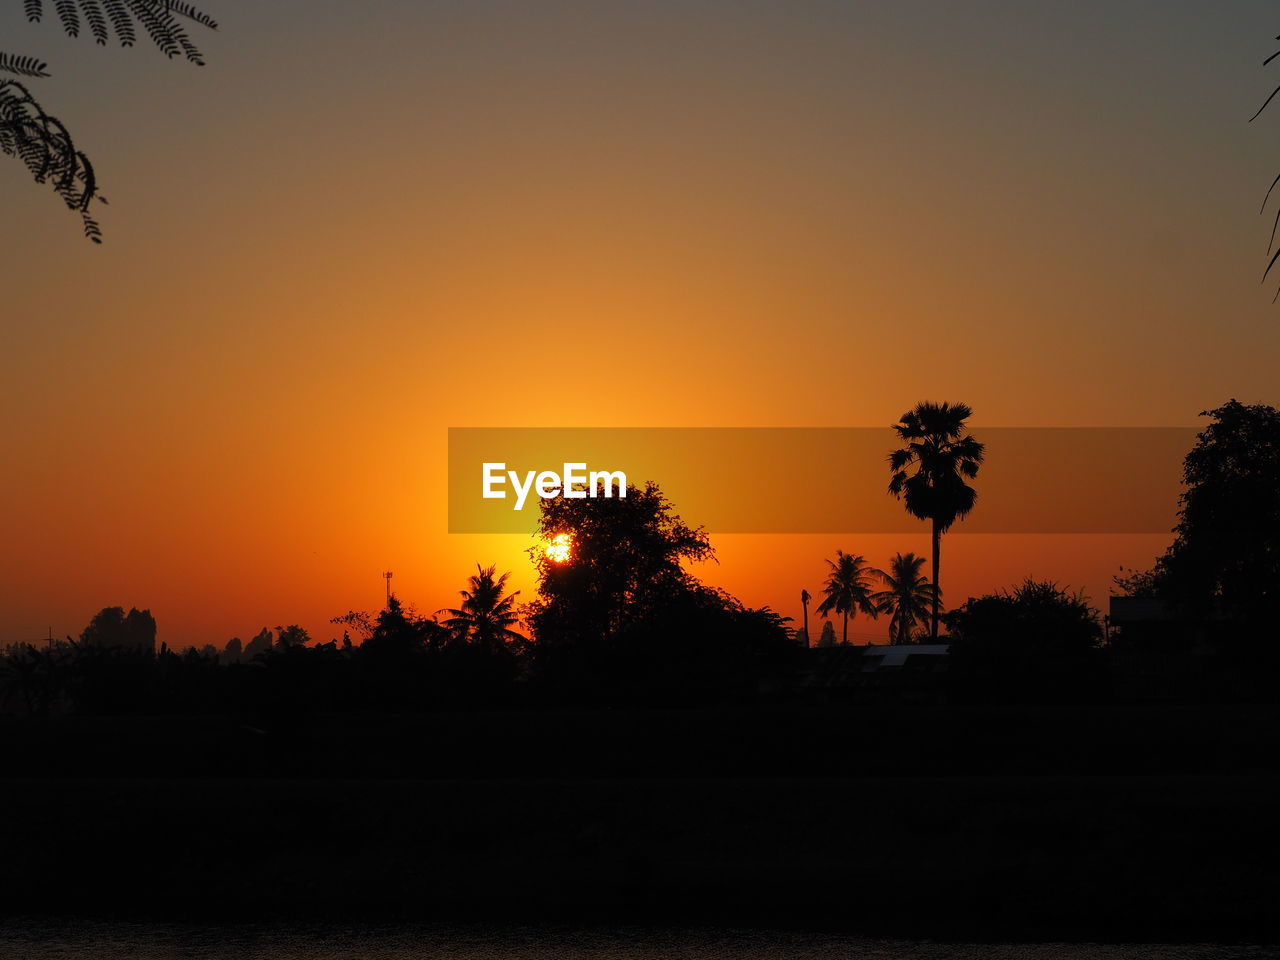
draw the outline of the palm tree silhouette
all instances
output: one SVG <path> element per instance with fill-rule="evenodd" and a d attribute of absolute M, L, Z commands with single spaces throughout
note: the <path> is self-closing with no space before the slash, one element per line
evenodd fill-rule
<path fill-rule="evenodd" d="M 965 432 L 967 419 L 973 414 L 971 408 L 965 404 L 923 402 L 904 414 L 894 429 L 905 445 L 888 456 L 892 477 L 888 489 L 892 495 L 903 500 L 906 510 L 915 517 L 930 520 L 932 529 L 932 574 L 935 587 L 940 585 L 940 542 L 943 533 L 972 510 L 978 494 L 966 481 L 975 478 L 984 456 L 984 445 Z M 936 590 L 931 603 L 931 637 L 936 641 L 938 632 L 939 594 Z"/>
<path fill-rule="evenodd" d="M 805 647 L 808 648 L 810 644 L 809 637 L 809 621 L 808 604 L 811 597 L 807 589 L 802 588 L 800 597 L 803 609 L 803 635 Z"/>
<path fill-rule="evenodd" d="M 871 570 L 862 556 L 849 554 L 837 549 L 836 559 L 827 561 L 831 571 L 823 588 L 824 599 L 817 608 L 817 612 L 825 616 L 832 611 L 844 615 L 842 643 L 847 643 L 848 625 L 851 614 L 855 615 L 859 611 L 873 618 L 878 617 L 878 611 L 871 599 L 870 586 Z"/>
<path fill-rule="evenodd" d="M 446 608 L 443 612 L 452 615 L 442 623 L 463 640 L 490 649 L 500 649 L 508 640 L 523 641 L 525 637 L 510 628 L 520 620 L 515 611 L 515 600 L 520 591 L 504 595 L 505 585 L 511 573 L 505 573 L 495 578 L 495 566 L 484 568 L 477 564 L 477 574 L 468 577 L 469 588 L 459 592 L 463 599 L 460 608 Z"/>
<path fill-rule="evenodd" d="M 899 553 L 892 558 L 889 571 L 879 570 L 873 571 L 884 580 L 886 589 L 871 596 L 879 612 L 892 614 L 889 631 L 891 643 L 904 644 L 912 642 L 912 633 L 916 624 L 924 621 L 929 615 L 930 606 L 935 596 L 934 586 L 921 574 L 925 559 L 910 552 L 905 554 Z"/>

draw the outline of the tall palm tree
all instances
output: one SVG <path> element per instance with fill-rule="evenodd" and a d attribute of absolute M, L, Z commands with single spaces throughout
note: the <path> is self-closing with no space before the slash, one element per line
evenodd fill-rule
<path fill-rule="evenodd" d="M 984 456 L 984 445 L 966 433 L 966 422 L 972 414 L 971 408 L 965 404 L 923 402 L 903 415 L 894 429 L 905 445 L 888 456 L 892 475 L 888 490 L 894 496 L 903 500 L 906 510 L 916 518 L 931 520 L 932 546 L 932 577 L 935 587 L 940 585 L 940 543 L 942 535 L 958 520 L 964 518 L 974 507 L 978 493 L 966 481 L 975 478 Z M 938 632 L 939 596 L 936 592 L 931 605 L 931 637 L 936 641 Z"/>
<path fill-rule="evenodd" d="M 809 635 L 809 617 L 808 606 L 811 596 L 807 590 L 802 588 L 800 597 L 803 609 L 803 632 L 804 644 L 806 648 L 810 646 Z"/>
<path fill-rule="evenodd" d="M 844 617 L 842 643 L 847 643 L 848 625 L 851 614 L 855 616 L 859 611 L 875 619 L 879 614 L 871 598 L 871 570 L 862 556 L 849 554 L 837 549 L 836 559 L 826 561 L 831 569 L 823 589 L 824 599 L 817 608 L 817 612 L 825 616 L 833 610 Z"/>
<path fill-rule="evenodd" d="M 929 615 L 929 609 L 936 594 L 933 586 L 921 572 L 926 559 L 910 552 L 906 554 L 898 553 L 892 558 L 889 571 L 879 570 L 874 571 L 885 582 L 885 589 L 873 595 L 872 599 L 880 612 L 891 614 L 889 633 L 893 644 L 911 643 L 916 624 L 924 622 Z"/>
<path fill-rule="evenodd" d="M 462 602 L 459 608 L 446 608 L 443 612 L 450 614 L 450 618 L 443 621 L 443 625 L 451 630 L 461 639 L 489 649 L 500 649 L 508 640 L 523 641 L 525 637 L 510 628 L 520 620 L 515 611 L 515 600 L 520 591 L 508 594 L 503 593 L 510 573 L 495 577 L 496 566 L 484 568 L 477 564 L 477 574 L 468 578 L 469 589 L 460 591 Z"/>

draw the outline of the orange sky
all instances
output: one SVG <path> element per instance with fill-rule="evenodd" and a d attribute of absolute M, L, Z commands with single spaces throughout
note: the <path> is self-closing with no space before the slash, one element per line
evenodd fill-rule
<path fill-rule="evenodd" d="M 261 11 L 210 1 L 224 29 L 202 43 L 211 65 L 198 70 L 145 49 L 101 50 L 0 10 L 0 48 L 42 56 L 56 73 L 35 90 L 95 160 L 107 197 L 102 248 L 81 241 L 76 223 L 12 161 L 0 165 L 6 207 L 0 398 L 0 641 L 75 633 L 106 604 L 151 607 L 169 644 L 216 642 L 295 620 L 326 638 L 330 615 L 378 604 L 387 567 L 404 597 L 426 611 L 448 602 L 475 560 L 530 574 L 521 538 L 446 534 L 445 453 L 449 426 L 885 426 L 920 398 L 965 400 L 985 426 L 1184 425 L 1227 398 L 1273 402 L 1280 318 L 1258 281 L 1269 226 L 1255 212 L 1278 164 L 1277 119 L 1243 123 L 1277 80 L 1259 66 L 1276 31 L 1268 4 L 1071 3 L 894 4 L 677 2 L 276 4 Z M 951 536 L 945 545 L 944 588 L 955 599 L 1035 574 L 1103 594 L 1115 567 L 1149 562 L 1164 538 Z M 716 537 L 721 562 L 705 578 L 793 615 L 801 586 L 817 592 L 825 557 L 842 547 L 883 563 L 894 549 L 924 549 L 925 538 L 848 536 Z M 796 468 L 823 479 L 824 450 Z"/>

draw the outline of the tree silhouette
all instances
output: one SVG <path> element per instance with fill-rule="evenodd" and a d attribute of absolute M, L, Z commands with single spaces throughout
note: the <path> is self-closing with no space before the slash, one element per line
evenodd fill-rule
<path fill-rule="evenodd" d="M 96 613 L 80 636 L 81 643 L 87 646 L 108 647 L 154 651 L 157 628 L 155 620 L 150 611 L 131 608 L 127 616 L 122 607 L 107 607 Z"/>
<path fill-rule="evenodd" d="M 297 624 L 286 626 L 276 626 L 276 646 L 283 651 L 304 646 L 312 640 L 306 630 Z"/>
<path fill-rule="evenodd" d="M 1162 585 L 1161 572 L 1159 568 L 1142 570 L 1121 566 L 1119 573 L 1112 576 L 1113 592 L 1119 596 L 1133 598 L 1154 599 L 1160 596 Z"/>
<path fill-rule="evenodd" d="M 940 588 L 940 545 L 942 535 L 958 520 L 964 518 L 973 508 L 978 493 L 965 481 L 975 478 L 984 456 L 984 445 L 966 433 L 966 421 L 972 414 L 971 408 L 965 404 L 923 402 L 904 414 L 894 429 L 905 446 L 890 453 L 888 460 L 892 473 L 888 492 L 902 500 L 910 515 L 931 521 L 933 584 Z M 936 641 L 938 633 L 940 589 L 931 600 L 931 638 Z"/>
<path fill-rule="evenodd" d="M 677 516 L 657 485 L 651 482 L 640 488 L 630 484 L 625 498 L 593 499 L 544 499 L 537 531 L 543 544 L 565 534 L 571 538 L 571 560 L 557 563 L 538 544 L 530 550 L 539 576 L 539 597 L 531 604 L 530 621 L 541 643 L 591 643 L 622 628 L 629 622 L 645 619 L 670 599 L 674 592 L 696 582 L 682 567 L 682 562 L 715 559 L 705 532 L 688 526 Z"/>
<path fill-rule="evenodd" d="M 65 125 L 45 111 L 23 83 L 16 80 L 0 79 L 0 151 L 24 162 L 36 183 L 49 183 L 67 207 L 81 216 L 85 235 L 94 243 L 101 243 L 101 228 L 89 210 L 94 199 L 103 204 L 92 163 L 75 145 Z M 55 0 L 55 7 L 63 29 L 71 37 L 79 37 L 83 26 L 99 45 L 105 45 L 112 33 L 122 46 L 132 46 L 142 32 L 169 58 L 182 57 L 200 66 L 204 60 L 186 32 L 182 19 L 214 30 L 218 26 L 213 19 L 184 0 Z M 0 72 L 25 78 L 49 77 L 46 64 L 32 56 L 0 52 Z M 22 0 L 28 21 L 40 22 L 44 13 L 44 0 Z"/>
<path fill-rule="evenodd" d="M 232 637 L 226 644 L 223 649 L 220 656 L 220 661 L 225 664 L 238 663 L 241 658 L 243 647 L 243 641 L 238 637 Z"/>
<path fill-rule="evenodd" d="M 822 631 L 821 631 L 817 646 L 824 649 L 836 646 L 834 627 L 829 620 L 824 620 Z"/>
<path fill-rule="evenodd" d="M 683 522 L 654 482 L 642 487 L 628 486 L 625 497 L 589 499 L 554 498 L 542 501 L 537 543 L 530 551 L 539 575 L 537 598 L 529 604 L 526 618 L 537 640 L 531 647 L 533 676 L 538 685 L 570 700 L 601 702 L 691 703 L 755 692 L 761 676 L 796 651 L 784 619 L 767 608 L 750 610 L 724 591 L 709 588 L 684 569 L 683 563 L 715 558 L 705 532 Z M 570 550 L 547 552 L 547 544 L 568 541 Z"/>
<path fill-rule="evenodd" d="M 244 645 L 241 654 L 241 659 L 245 662 L 252 662 L 263 657 L 271 651 L 274 642 L 272 634 L 269 628 L 264 628 Z"/>
<path fill-rule="evenodd" d="M 425 651 L 437 649 L 444 638 L 444 629 L 435 620 L 417 615 L 412 609 L 407 609 L 395 594 L 391 594 L 386 606 L 378 615 L 372 632 L 360 647 L 361 655 L 382 665 L 398 666 L 416 659 Z"/>
<path fill-rule="evenodd" d="M 1103 631 L 1098 612 L 1083 594 L 1068 592 L 1052 582 L 1028 579 L 1011 590 L 971 599 L 947 615 L 951 643 L 950 674 L 956 693 L 965 698 L 1000 701 L 1091 699 L 1101 693 Z"/>
<path fill-rule="evenodd" d="M 910 552 L 905 554 L 899 553 L 892 558 L 889 570 L 878 570 L 874 571 L 885 581 L 885 589 L 874 594 L 872 599 L 880 612 L 890 614 L 890 638 L 892 643 L 905 644 L 913 642 L 913 634 L 916 624 L 925 621 L 929 614 L 935 593 L 933 586 L 921 572 L 926 559 Z"/>
<path fill-rule="evenodd" d="M 824 598 L 817 608 L 817 612 L 825 616 L 833 611 L 843 616 L 842 643 L 848 643 L 848 625 L 850 616 L 861 612 L 873 618 L 877 617 L 878 611 L 871 598 L 871 576 L 873 572 L 863 557 L 837 550 L 836 559 L 826 561 L 831 569 L 822 591 Z"/>
<path fill-rule="evenodd" d="M 1280 595 L 1280 411 L 1267 405 L 1247 405 L 1233 399 L 1223 406 L 1201 414 L 1213 418 L 1183 462 L 1184 485 L 1174 543 L 1157 564 L 1156 575 L 1163 593 L 1180 608 L 1197 619 L 1218 616 L 1241 627 L 1262 628 L 1273 622 Z"/>
<path fill-rule="evenodd" d="M 459 639 L 492 650 L 501 649 L 508 641 L 523 642 L 526 638 L 511 628 L 520 621 L 514 606 L 519 592 L 505 594 L 505 585 L 510 576 L 509 572 L 495 578 L 496 566 L 484 568 L 477 564 L 477 573 L 468 578 L 469 589 L 459 591 L 462 601 L 460 608 L 447 608 L 443 611 L 451 616 L 441 622 Z"/>
<path fill-rule="evenodd" d="M 5 679 L 20 692 L 27 712 L 32 715 L 46 715 L 62 690 L 61 677 L 70 643 L 64 644 L 58 642 L 41 649 L 32 644 L 21 644 L 10 647 L 0 659 L 0 679 Z"/>
<path fill-rule="evenodd" d="M 810 645 L 809 634 L 809 615 L 808 606 L 811 596 L 806 589 L 802 589 L 800 597 L 803 610 L 803 635 L 804 645 L 807 649 Z"/>
<path fill-rule="evenodd" d="M 354 631 L 362 641 L 369 638 L 373 633 L 376 627 L 376 618 L 367 612 L 352 610 L 344 614 L 330 619 L 330 623 L 344 627 L 344 635 L 349 636 L 350 631 Z"/>

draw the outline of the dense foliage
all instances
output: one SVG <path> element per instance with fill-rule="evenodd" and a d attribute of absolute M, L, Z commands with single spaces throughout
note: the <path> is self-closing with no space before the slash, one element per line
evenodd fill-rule
<path fill-rule="evenodd" d="M 572 555 L 560 563 L 537 546 L 532 551 L 539 578 L 539 596 L 529 605 L 528 620 L 538 640 L 533 648 L 535 677 L 568 699 L 684 701 L 753 692 L 761 669 L 795 650 L 783 619 L 769 609 L 748 609 L 725 592 L 704 586 L 682 564 L 715 559 L 705 531 L 689 527 L 677 516 L 655 483 L 643 487 L 629 486 L 626 498 L 545 500 L 538 530 L 544 542 L 567 537 Z"/>
<path fill-rule="evenodd" d="M 1084 596 L 1061 589 L 1056 583 L 1027 580 L 1012 590 L 970 599 L 946 616 L 951 645 L 951 676 L 954 689 L 959 696 L 999 702 L 1093 699 L 1102 693 L 1103 662 L 1099 653 L 1104 639 L 1099 615 Z"/>

